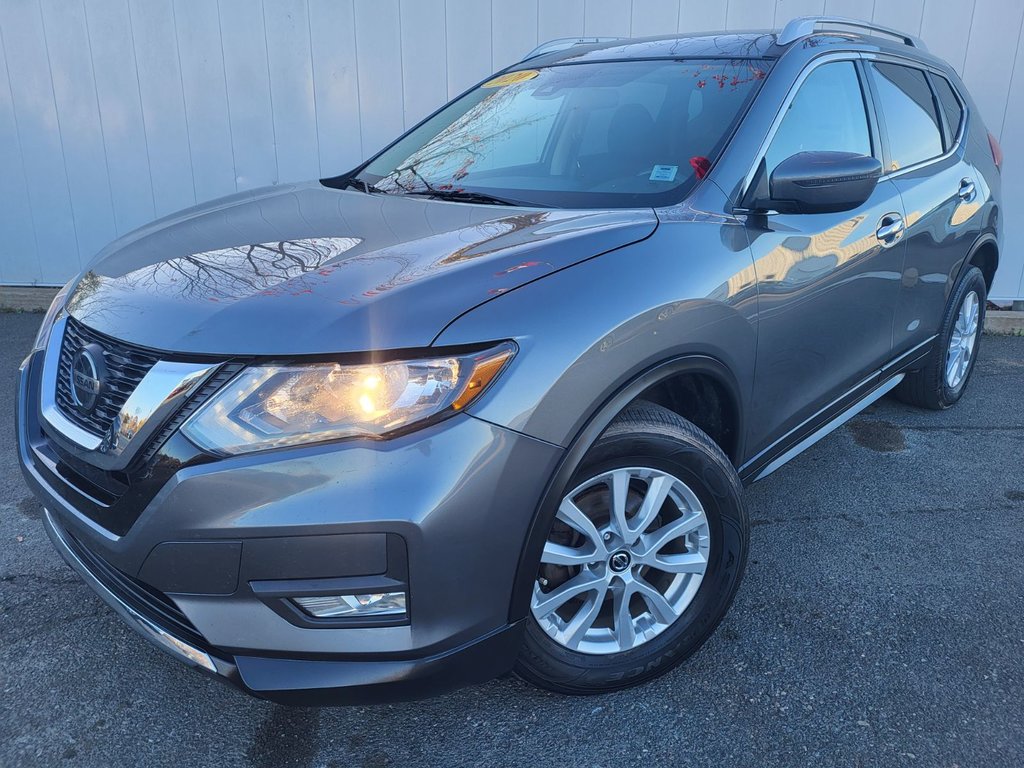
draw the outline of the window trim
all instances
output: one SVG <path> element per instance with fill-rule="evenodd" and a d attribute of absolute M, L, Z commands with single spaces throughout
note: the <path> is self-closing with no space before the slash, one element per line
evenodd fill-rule
<path fill-rule="evenodd" d="M 940 108 L 937 94 L 931 81 L 931 75 L 940 76 L 947 80 L 960 103 L 964 113 L 958 134 L 948 149 L 939 155 L 899 169 L 895 171 L 886 171 L 883 159 L 883 174 L 879 181 L 893 179 L 949 159 L 959 151 L 967 134 L 971 113 L 966 100 L 955 85 L 941 69 L 921 60 L 889 53 L 861 53 L 860 58 L 865 62 L 865 69 L 868 62 L 880 62 L 904 66 L 924 72 L 940 118 L 945 125 L 944 111 Z M 876 96 L 876 116 L 888 154 L 888 132 L 885 126 L 885 117 L 878 105 Z M 868 76 L 868 84 L 874 95 L 875 84 L 873 80 Z"/>
<path fill-rule="evenodd" d="M 884 172 L 883 145 L 883 133 L 878 122 L 874 92 L 866 78 L 866 73 L 861 63 L 863 55 L 856 51 L 843 51 L 827 53 L 812 59 L 800 72 L 784 98 L 766 134 L 754 156 L 754 160 L 744 177 L 737 200 L 737 204 L 733 208 L 734 213 L 743 214 L 752 212 L 740 205 L 747 198 L 756 179 L 758 170 L 766 155 L 795 97 L 806 80 L 816 68 L 832 63 L 847 61 L 852 62 L 860 85 L 872 148 L 872 156 L 882 162 Z M 768 215 L 777 213 L 775 210 L 759 212 Z"/>
<path fill-rule="evenodd" d="M 954 148 L 960 143 L 967 120 L 968 110 L 965 100 L 952 81 L 946 76 L 935 71 L 925 70 L 928 78 L 942 119 L 947 131 L 950 135 L 950 149 Z M 955 133 L 950 129 L 945 108 L 942 101 L 936 81 L 942 79 L 948 86 L 961 111 L 961 117 Z"/>

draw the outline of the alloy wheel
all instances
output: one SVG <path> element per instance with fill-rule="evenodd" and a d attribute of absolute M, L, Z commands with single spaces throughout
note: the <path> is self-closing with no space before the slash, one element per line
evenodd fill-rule
<path fill-rule="evenodd" d="M 593 654 L 608 654 L 628 651 L 652 639 L 673 624 L 693 601 L 707 568 L 711 537 L 707 515 L 697 496 L 682 480 L 661 470 L 643 467 L 628 467 L 605 472 L 583 482 L 564 497 L 545 545 L 531 603 L 532 614 L 545 633 L 566 649 Z"/>
<path fill-rule="evenodd" d="M 980 310 L 979 295 L 971 290 L 964 299 L 950 337 L 945 368 L 946 383 L 950 389 L 955 389 L 965 380 L 973 355 L 979 330 Z"/>

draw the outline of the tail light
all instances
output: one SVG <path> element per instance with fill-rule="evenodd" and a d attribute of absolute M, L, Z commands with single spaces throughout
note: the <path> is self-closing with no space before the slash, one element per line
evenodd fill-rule
<path fill-rule="evenodd" d="M 994 162 L 997 169 L 1001 171 L 1001 167 L 1003 162 L 1003 153 L 999 142 L 993 134 L 989 133 L 988 136 L 990 146 Z"/>

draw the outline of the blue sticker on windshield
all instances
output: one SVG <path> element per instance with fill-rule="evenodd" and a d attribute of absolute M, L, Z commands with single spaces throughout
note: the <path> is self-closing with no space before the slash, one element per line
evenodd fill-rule
<path fill-rule="evenodd" d="M 672 182 L 676 177 L 678 166 L 672 165 L 655 165 L 648 180 L 655 181 Z"/>

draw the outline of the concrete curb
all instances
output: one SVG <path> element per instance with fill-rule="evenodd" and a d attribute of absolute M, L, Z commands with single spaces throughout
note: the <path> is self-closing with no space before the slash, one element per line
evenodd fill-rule
<path fill-rule="evenodd" d="M 59 289 L 55 287 L 25 286 L 0 286 L 0 311 L 46 311 Z"/>
<path fill-rule="evenodd" d="M 1000 310 L 990 310 L 986 312 L 985 332 L 994 335 L 1017 335 L 1024 336 L 1024 312 L 1020 311 Z"/>

